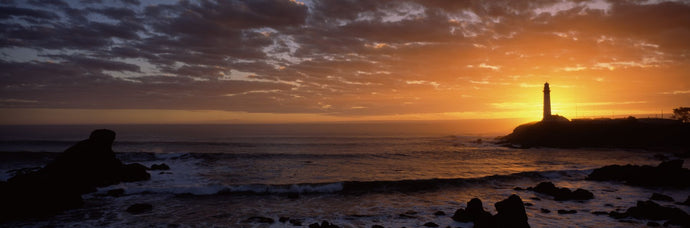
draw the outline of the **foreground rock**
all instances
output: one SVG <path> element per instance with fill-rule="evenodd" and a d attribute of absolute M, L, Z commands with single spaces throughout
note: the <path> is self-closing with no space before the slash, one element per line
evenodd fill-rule
<path fill-rule="evenodd" d="M 680 225 L 684 227 L 690 227 L 690 217 L 687 213 L 680 209 L 673 207 L 668 207 L 662 206 L 650 200 L 646 201 L 638 201 L 636 206 L 632 207 L 628 209 L 623 213 L 613 211 L 609 213 L 609 216 L 618 219 L 630 217 L 638 219 L 659 220 L 668 220 L 665 225 L 671 224 L 672 225 Z"/>
<path fill-rule="evenodd" d="M 524 204 L 520 197 L 516 195 L 511 195 L 510 197 L 502 201 L 495 203 L 497 214 L 492 216 L 489 212 L 484 211 L 481 200 L 475 198 L 469 201 L 466 209 L 460 209 L 456 211 L 452 218 L 456 221 L 461 222 L 473 222 L 475 228 L 486 227 L 484 228 L 504 227 L 525 228 L 529 228 L 528 219 L 524 206 Z"/>
<path fill-rule="evenodd" d="M 651 186 L 686 187 L 690 187 L 690 170 L 682 168 L 684 160 L 673 160 L 671 161 L 663 162 L 656 167 L 650 166 L 624 165 L 626 166 L 615 165 L 607 166 L 596 169 L 586 178 L 587 180 L 606 181 L 622 181 L 629 185 L 642 186 Z"/>
<path fill-rule="evenodd" d="M 93 131 L 88 139 L 79 142 L 62 153 L 53 161 L 38 171 L 16 175 L 0 186 L 0 221 L 33 217 L 49 216 L 64 210 L 82 206 L 81 194 L 95 191 L 97 187 L 102 187 L 123 182 L 139 181 L 151 179 L 146 170 L 148 168 L 139 164 L 123 164 L 115 155 L 111 148 L 115 138 L 115 132 L 104 129 Z"/>
<path fill-rule="evenodd" d="M 578 200 L 586 200 L 593 199 L 594 195 L 590 191 L 582 189 L 577 188 L 574 192 L 567 188 L 559 188 L 555 186 L 552 182 L 541 182 L 536 186 L 527 188 L 527 190 L 532 190 L 532 191 L 548 195 L 553 196 L 555 201 Z"/>

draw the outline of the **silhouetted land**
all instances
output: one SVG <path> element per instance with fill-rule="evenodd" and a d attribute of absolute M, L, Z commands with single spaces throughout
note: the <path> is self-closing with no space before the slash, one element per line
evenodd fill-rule
<path fill-rule="evenodd" d="M 502 137 L 500 143 L 510 146 L 518 146 L 523 148 L 536 147 L 576 148 L 583 147 L 630 148 L 653 149 L 690 149 L 690 124 L 668 119 L 638 119 L 630 117 L 621 119 L 575 119 L 571 121 L 564 120 L 554 121 L 543 121 L 525 124 L 516 127 L 511 134 Z"/>

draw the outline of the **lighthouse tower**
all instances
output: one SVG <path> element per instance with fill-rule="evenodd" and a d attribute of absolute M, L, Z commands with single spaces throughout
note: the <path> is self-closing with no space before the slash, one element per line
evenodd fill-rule
<path fill-rule="evenodd" d="M 544 95 L 543 102 L 543 120 L 541 121 L 546 121 L 551 119 L 551 113 L 550 94 L 550 90 L 548 82 L 547 81 L 544 85 L 544 89 L 543 91 Z"/>

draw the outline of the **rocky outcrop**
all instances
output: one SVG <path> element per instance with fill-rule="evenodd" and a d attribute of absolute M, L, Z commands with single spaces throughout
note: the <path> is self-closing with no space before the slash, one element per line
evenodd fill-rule
<path fill-rule="evenodd" d="M 577 189 L 574 191 L 569 190 L 571 189 L 561 187 L 561 188 L 556 187 L 552 182 L 541 182 L 536 186 L 527 188 L 527 190 L 532 190 L 532 191 L 548 195 L 553 196 L 555 201 L 576 200 L 586 200 L 593 199 L 594 195 L 590 191 L 582 189 Z"/>
<path fill-rule="evenodd" d="M 636 205 L 627 209 L 625 213 L 621 213 L 613 211 L 609 213 L 609 216 L 618 219 L 630 217 L 638 219 L 657 220 L 667 220 L 665 225 L 671 224 L 672 225 L 680 225 L 684 227 L 690 227 L 690 216 L 684 211 L 680 209 L 673 207 L 668 207 L 662 206 L 650 200 L 646 201 L 638 201 Z"/>
<path fill-rule="evenodd" d="M 515 128 L 512 133 L 501 138 L 502 143 L 508 146 L 517 145 L 524 148 L 535 147 L 547 147 L 568 148 L 591 147 L 626 148 L 687 148 L 690 144 L 690 140 L 687 140 L 687 135 L 690 135 L 690 124 L 668 119 L 637 119 L 633 117 L 621 119 L 580 119 L 569 121 L 543 121 L 521 125 Z"/>
<path fill-rule="evenodd" d="M 629 185 L 642 186 L 656 186 L 679 187 L 690 187 L 690 170 L 682 168 L 683 160 L 673 160 L 671 161 L 663 162 L 656 167 L 650 166 L 624 165 L 626 166 L 615 165 L 607 166 L 596 169 L 586 178 L 587 180 L 606 181 L 622 181 Z"/>
<path fill-rule="evenodd" d="M 95 191 L 97 187 L 102 187 L 123 182 L 139 181 L 150 179 L 150 175 L 146 172 L 147 167 L 139 164 L 123 164 L 115 155 L 111 148 L 116 135 L 114 131 L 103 129 L 93 131 L 88 139 L 79 142 L 62 153 L 53 161 L 40 170 L 17 175 L 11 178 L 4 184 L 0 186 L 0 210 L 0 220 L 4 220 L 51 215 L 64 210 L 81 206 L 83 202 L 81 198 L 82 194 Z"/>

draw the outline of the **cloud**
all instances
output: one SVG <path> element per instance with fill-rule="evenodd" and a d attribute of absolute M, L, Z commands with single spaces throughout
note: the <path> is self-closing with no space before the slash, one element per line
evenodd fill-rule
<path fill-rule="evenodd" d="M 541 81 L 597 82 L 603 86 L 618 82 L 629 83 L 642 80 L 627 76 L 631 71 L 665 75 L 654 86 L 656 93 L 688 71 L 685 67 L 690 46 L 690 5 L 684 2 L 668 1 L 642 3 L 638 1 L 475 1 L 409 0 L 402 1 L 336 0 L 310 1 L 278 0 L 184 1 L 155 4 L 145 1 L 123 0 L 118 2 L 104 1 L 6 1 L 0 4 L 0 97 L 0 107 L 57 108 L 109 108 L 204 109 L 248 112 L 299 113 L 323 113 L 331 115 L 399 114 L 433 112 L 467 112 L 480 110 L 502 102 L 489 99 L 512 99 L 509 95 L 501 97 L 488 93 L 499 86 L 516 85 L 510 92 L 542 87 Z M 578 87 L 583 86 L 563 83 L 554 87 Z M 507 75 L 522 75 L 518 81 Z M 460 93 L 464 101 L 456 101 Z M 472 89 L 481 84 L 482 90 Z"/>

